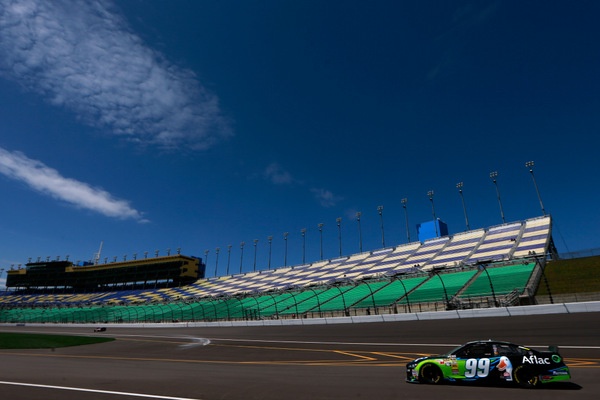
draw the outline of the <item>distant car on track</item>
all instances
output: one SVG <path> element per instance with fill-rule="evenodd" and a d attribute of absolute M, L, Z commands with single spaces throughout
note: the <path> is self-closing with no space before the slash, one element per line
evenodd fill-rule
<path fill-rule="evenodd" d="M 489 340 L 469 342 L 445 354 L 418 358 L 408 363 L 406 367 L 407 382 L 437 384 L 445 382 L 476 382 L 497 385 L 504 383 L 510 383 L 529 388 L 535 387 L 539 384 L 569 380 L 571 375 L 569 369 L 565 364 L 556 347 L 550 346 L 547 351 L 538 351 L 512 343 Z"/>
<path fill-rule="evenodd" d="M 102 332 L 106 331 L 106 328 L 104 327 L 96 327 L 94 330 L 94 332 Z"/>

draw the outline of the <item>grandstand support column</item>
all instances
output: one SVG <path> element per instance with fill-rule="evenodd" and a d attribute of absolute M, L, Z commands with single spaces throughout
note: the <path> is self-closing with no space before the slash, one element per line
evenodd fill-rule
<path fill-rule="evenodd" d="M 406 303 L 407 301 L 408 312 L 411 313 L 411 308 L 409 300 L 409 296 L 405 285 L 402 279 L 399 278 L 399 275 L 396 275 L 394 278 L 400 282 L 403 287 L 405 293 Z M 446 298 L 447 300 L 447 295 Z"/>
<path fill-rule="evenodd" d="M 361 212 L 357 212 L 356 214 L 356 218 L 358 227 L 359 241 L 359 253 L 362 253 L 362 238 L 361 219 Z"/>
<path fill-rule="evenodd" d="M 495 307 L 498 307 L 498 304 L 493 285 L 492 281 L 486 266 L 487 265 L 480 265 L 480 266 L 486 274 L 488 279 L 492 295 Z"/>
<path fill-rule="evenodd" d="M 506 223 L 502 204 L 501 199 L 500 193 L 497 182 L 498 172 L 494 171 L 490 173 L 490 177 L 495 186 L 498 201 L 500 210 L 502 222 Z"/>
<path fill-rule="evenodd" d="M 383 205 L 382 207 L 381 205 L 377 207 L 377 210 L 380 217 L 381 233 L 382 243 L 382 247 L 385 248 L 385 236 L 384 231 L 383 212 Z"/>
<path fill-rule="evenodd" d="M 402 198 L 401 201 L 402 206 L 404 210 L 405 217 L 405 221 L 407 237 L 407 243 L 410 243 L 411 241 L 410 236 L 409 223 L 407 209 L 407 202 L 408 202 L 407 198 Z"/>
<path fill-rule="evenodd" d="M 540 268 L 549 297 L 550 303 L 554 305 L 553 297 L 551 292 L 549 283 L 545 274 L 545 267 L 546 263 L 541 261 L 540 262 L 540 257 L 535 257 L 535 261 L 536 263 Z"/>
<path fill-rule="evenodd" d="M 340 293 L 340 295 L 342 299 L 344 315 L 346 316 L 350 316 L 349 311 L 347 308 L 346 301 L 344 294 L 339 285 L 334 285 L 333 287 L 337 288 Z M 376 308 L 374 311 L 377 314 Z"/>
<path fill-rule="evenodd" d="M 464 185 L 463 182 L 459 182 L 456 186 L 459 192 L 459 194 L 461 199 L 465 220 L 466 226 L 466 230 L 469 231 L 470 227 L 467 212 L 465 203 L 464 198 L 463 191 L 462 189 Z"/>
<path fill-rule="evenodd" d="M 437 219 L 435 211 L 433 196 L 434 198 L 434 192 L 433 190 L 429 190 L 427 194 L 431 203 L 432 209 L 433 222 L 434 222 L 436 237 L 439 237 L 439 232 L 438 228 Z"/>
<path fill-rule="evenodd" d="M 547 215 L 545 210 L 539 190 L 534 174 L 533 168 L 534 164 L 534 161 L 529 161 L 524 164 L 528 168 L 531 175 L 536 192 L 540 205 L 543 216 Z"/>
<path fill-rule="evenodd" d="M 447 291 L 445 284 L 438 271 L 434 270 L 432 270 L 431 275 L 436 275 L 440 281 L 442 285 L 446 302 L 446 307 L 447 309 L 449 305 L 449 301 Z"/>

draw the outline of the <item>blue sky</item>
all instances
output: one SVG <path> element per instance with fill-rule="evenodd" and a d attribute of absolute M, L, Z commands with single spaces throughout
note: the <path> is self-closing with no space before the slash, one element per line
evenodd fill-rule
<path fill-rule="evenodd" d="M 502 223 L 491 172 L 498 171 L 498 185 L 507 222 L 541 216 L 541 209 L 526 161 L 535 160 L 535 176 L 546 211 L 554 217 L 554 239 L 560 252 L 599 248 L 598 134 L 600 126 L 599 2 L 533 1 L 274 1 L 60 1 L 0 0 L 0 206 L 0 269 L 26 263 L 29 257 L 89 260 L 103 243 L 102 258 L 173 252 L 201 256 L 209 249 L 207 275 L 215 275 L 217 246 L 220 250 L 217 275 L 224 275 L 229 257 L 230 272 L 253 270 L 256 244 L 257 270 L 268 267 L 268 236 L 272 236 L 271 267 L 283 266 L 287 241 L 287 265 L 320 259 L 320 237 L 317 225 L 321 223 L 325 259 L 338 256 L 340 230 L 343 255 L 360 250 L 356 213 L 360 211 L 363 250 L 382 248 L 381 219 L 386 247 L 407 242 L 402 198 L 406 197 L 411 239 L 416 239 L 416 224 L 433 218 L 427 191 L 433 190 L 436 216 L 448 223 L 450 234 L 465 231 L 465 218 L 456 184 L 461 181 L 471 229 Z M 306 229 L 304 254 L 301 229 Z M 383 205 L 382 220 L 376 209 Z"/>

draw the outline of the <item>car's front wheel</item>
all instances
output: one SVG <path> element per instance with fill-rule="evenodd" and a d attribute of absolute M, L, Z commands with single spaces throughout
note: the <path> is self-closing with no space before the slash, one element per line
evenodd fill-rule
<path fill-rule="evenodd" d="M 434 384 L 438 384 L 442 382 L 443 375 L 440 369 L 436 365 L 429 363 L 423 365 L 420 369 L 419 374 L 419 381 L 423 383 Z"/>
<path fill-rule="evenodd" d="M 527 388 L 532 388 L 536 387 L 539 382 L 539 377 L 532 371 L 530 369 L 523 366 L 520 366 L 515 369 L 514 374 L 514 378 L 517 383 L 522 387 Z"/>

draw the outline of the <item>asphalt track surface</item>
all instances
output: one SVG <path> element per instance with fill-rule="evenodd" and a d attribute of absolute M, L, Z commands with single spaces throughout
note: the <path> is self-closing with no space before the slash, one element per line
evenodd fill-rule
<path fill-rule="evenodd" d="M 0 331 L 38 332 L 68 334 L 102 335 L 117 338 L 113 342 L 69 348 L 34 350 L 0 350 L 0 391 L 2 399 L 104 400 L 159 399 L 183 400 L 244 399 L 456 399 L 596 399 L 600 398 L 600 313 L 571 314 L 381 323 L 262 327 L 190 328 L 146 328 L 142 329 L 110 327 L 104 333 L 92 333 L 92 327 L 0 327 Z M 557 344 L 571 371 L 573 381 L 531 390 L 518 388 L 453 385 L 432 386 L 405 383 L 405 363 L 420 355 L 442 353 L 469 340 L 489 338 L 510 341 L 536 348 Z"/>

